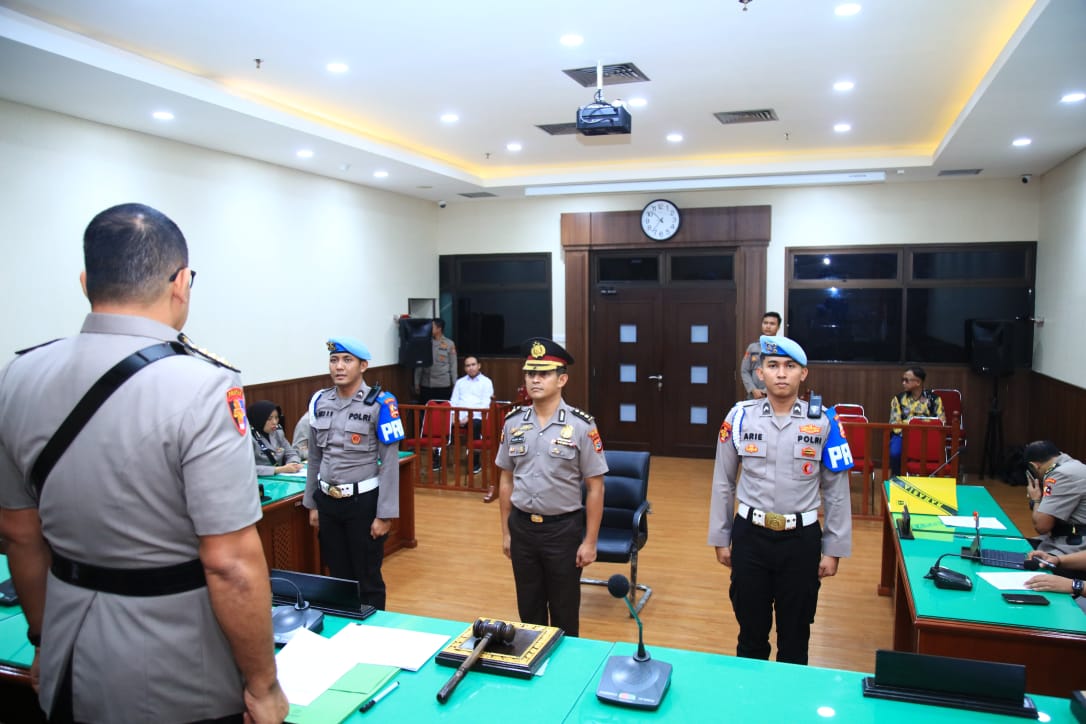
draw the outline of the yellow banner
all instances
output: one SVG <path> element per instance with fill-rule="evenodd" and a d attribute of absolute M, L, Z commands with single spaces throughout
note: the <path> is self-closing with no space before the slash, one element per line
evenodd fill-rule
<path fill-rule="evenodd" d="M 901 512 L 906 504 L 911 514 L 932 515 L 956 515 L 958 509 L 956 491 L 956 478 L 906 476 L 900 476 L 889 479 L 890 512 Z"/>

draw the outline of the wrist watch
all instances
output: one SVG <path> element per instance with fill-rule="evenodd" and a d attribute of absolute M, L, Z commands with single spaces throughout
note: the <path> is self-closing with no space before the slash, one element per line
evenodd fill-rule
<path fill-rule="evenodd" d="M 1074 579 L 1072 582 L 1072 586 L 1071 595 L 1073 599 L 1079 598 L 1083 593 L 1084 583 L 1083 579 Z"/>

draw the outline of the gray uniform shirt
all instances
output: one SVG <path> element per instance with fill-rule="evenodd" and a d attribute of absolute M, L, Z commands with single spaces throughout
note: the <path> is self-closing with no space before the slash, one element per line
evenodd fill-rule
<path fill-rule="evenodd" d="M 153 363 L 130 378 L 103 405 L 56 464 L 38 502 L 27 475 L 42 448 L 81 397 L 104 372 L 132 352 L 178 336 L 175 329 L 141 317 L 91 313 L 80 334 L 27 353 L 11 362 L 0 374 L 0 506 L 13 509 L 38 508 L 46 541 L 63 556 L 90 564 L 127 569 L 168 566 L 196 559 L 201 536 L 232 533 L 259 521 L 261 512 L 249 432 L 241 403 L 230 404 L 231 389 L 242 394 L 237 373 L 193 356 L 175 356 Z M 170 596 L 130 597 L 101 593 L 63 583 L 49 574 L 41 654 L 41 703 L 51 704 L 65 658 L 73 656 L 74 713 L 80 721 L 189 721 L 241 712 L 243 684 L 226 639 L 212 611 L 206 587 Z"/>
<path fill-rule="evenodd" d="M 738 402 L 728 414 L 719 436 L 713 476 L 708 539 L 709 545 L 723 547 L 730 546 L 735 512 L 734 499 L 756 509 L 783 514 L 808 512 L 824 504 L 823 555 L 847 557 L 851 550 L 851 506 L 847 471 L 835 473 L 821 465 L 822 451 L 831 422 L 824 414 L 818 419 L 807 418 L 807 402 L 797 399 L 789 416 L 778 421 L 768 400 Z M 737 482 L 737 472 L 741 459 L 742 473 Z M 741 423 L 736 430 L 736 420 L 741 417 Z"/>
<path fill-rule="evenodd" d="M 275 467 L 294 462 L 301 462 L 301 457 L 298 451 L 288 443 L 284 432 L 278 428 L 269 436 L 259 432 L 260 442 L 255 436 L 251 436 L 254 456 L 256 464 L 256 475 L 261 476 L 270 476 L 275 474 Z M 271 451 L 276 461 L 274 465 L 270 463 L 259 443 L 263 442 L 265 448 Z"/>
<path fill-rule="evenodd" d="M 546 515 L 556 515 L 582 509 L 582 484 L 584 479 L 605 474 L 608 470 L 596 424 L 591 416 L 568 405 L 562 400 L 551 420 L 541 426 L 535 414 L 534 407 L 514 408 L 506 417 L 496 459 L 497 467 L 513 472 L 512 505 L 524 512 Z"/>
<path fill-rule="evenodd" d="M 300 456 L 303 461 L 308 460 L 309 431 L 310 429 L 308 411 L 298 421 L 294 429 L 294 433 L 292 443 L 293 447 L 297 450 Z"/>
<path fill-rule="evenodd" d="M 742 381 L 749 399 L 753 390 L 758 390 L 765 391 L 766 387 L 764 382 L 756 375 L 755 370 L 760 366 L 761 360 L 761 350 L 759 342 L 752 342 L 747 348 L 745 352 L 740 367 Z"/>
<path fill-rule="evenodd" d="M 385 444 L 379 441 L 377 431 L 380 403 L 366 405 L 364 399 L 370 388 L 364 382 L 359 391 L 351 398 L 339 398 L 335 387 L 322 390 L 313 404 L 314 418 L 310 423 L 309 456 L 306 487 L 303 498 L 303 506 L 311 510 L 316 507 L 314 496 L 319 487 L 318 478 L 330 484 L 356 483 L 377 476 L 379 488 L 377 510 L 377 517 L 383 519 L 399 518 L 399 478 L 398 443 Z"/>
<path fill-rule="evenodd" d="M 1041 482 L 1043 496 L 1037 507 L 1038 511 L 1054 517 L 1061 521 L 1086 527 L 1086 465 L 1066 454 L 1061 454 L 1057 460 L 1057 467 L 1050 471 Z M 1086 548 L 1086 542 L 1071 546 L 1066 536 L 1054 536 L 1050 534 L 1043 537 L 1038 550 L 1059 555 L 1066 555 Z"/>
<path fill-rule="evenodd" d="M 457 369 L 457 354 L 455 344 L 452 340 L 446 337 L 439 339 L 432 339 L 432 366 L 415 368 L 414 379 L 415 387 L 453 387 L 456 379 Z"/>

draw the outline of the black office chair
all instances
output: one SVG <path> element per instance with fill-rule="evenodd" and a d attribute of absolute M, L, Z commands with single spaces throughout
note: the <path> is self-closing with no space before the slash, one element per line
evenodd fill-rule
<path fill-rule="evenodd" d="M 638 551 L 645 545 L 648 536 L 647 517 L 649 506 L 647 495 L 650 461 L 650 452 L 608 451 L 604 453 L 610 471 L 604 476 L 604 507 L 597 548 L 597 561 L 611 563 L 631 563 L 629 600 L 638 613 L 648 601 L 652 593 L 651 587 L 637 583 L 637 567 Z M 581 584 L 608 585 L 606 580 L 582 578 Z M 639 590 L 643 592 L 639 601 L 635 593 Z"/>

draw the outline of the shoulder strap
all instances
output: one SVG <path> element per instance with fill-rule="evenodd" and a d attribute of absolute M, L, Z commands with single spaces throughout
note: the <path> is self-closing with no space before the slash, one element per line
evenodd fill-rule
<path fill-rule="evenodd" d="M 126 357 L 105 373 L 87 392 L 59 427 L 40 453 L 30 472 L 30 480 L 36 489 L 39 497 L 50 472 L 88 422 L 109 397 L 129 378 L 148 364 L 170 356 L 187 354 L 183 346 L 176 342 L 163 342 L 145 348 Z"/>

